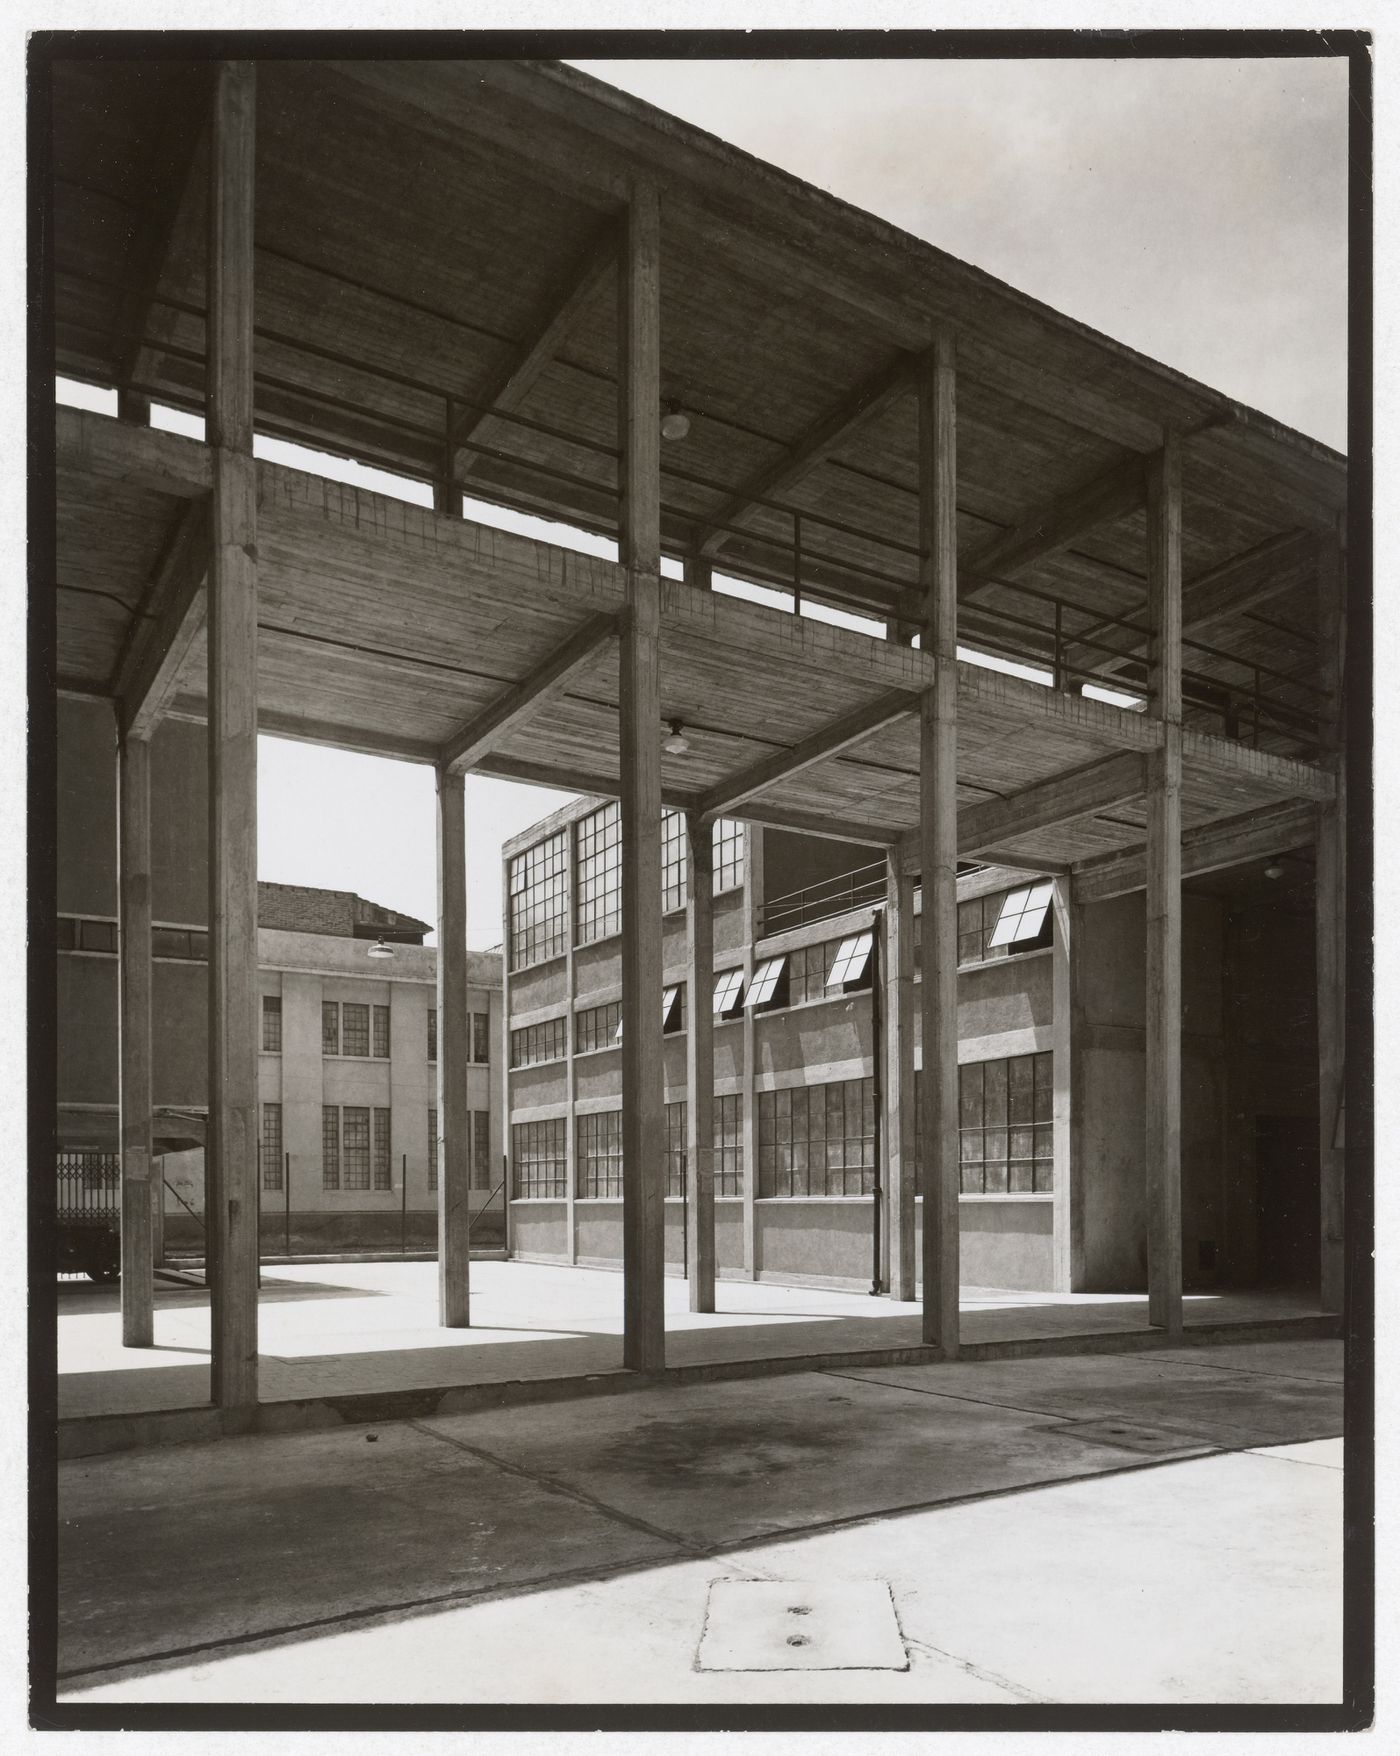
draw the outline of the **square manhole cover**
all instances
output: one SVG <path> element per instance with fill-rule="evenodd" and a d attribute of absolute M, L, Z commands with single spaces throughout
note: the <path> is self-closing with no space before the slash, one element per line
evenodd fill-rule
<path fill-rule="evenodd" d="M 868 1669 L 907 1670 L 909 1665 L 888 1585 L 884 1581 L 808 1582 L 717 1580 L 710 1585 L 705 1625 L 698 1652 L 697 1669 L 708 1671 L 750 1671 Z"/>
<path fill-rule="evenodd" d="M 1091 1420 L 1058 1422 L 1047 1425 L 1040 1431 L 1144 1454 L 1163 1454 L 1208 1448 L 1208 1440 L 1187 1433 L 1159 1429 L 1110 1416 Z"/>

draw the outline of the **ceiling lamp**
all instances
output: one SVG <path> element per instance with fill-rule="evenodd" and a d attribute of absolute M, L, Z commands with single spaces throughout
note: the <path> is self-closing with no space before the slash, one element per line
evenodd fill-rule
<path fill-rule="evenodd" d="M 674 719 L 669 722 L 670 730 L 663 743 L 663 749 L 669 754 L 679 756 L 686 754 L 690 748 L 689 741 L 684 733 L 682 720 Z"/>
<path fill-rule="evenodd" d="M 392 959 L 395 955 L 393 949 L 380 937 L 369 949 L 367 955 L 373 959 Z"/>
<path fill-rule="evenodd" d="M 678 441 L 686 438 L 690 430 L 690 420 L 676 400 L 666 403 L 660 426 L 662 438 L 668 441 Z"/>
<path fill-rule="evenodd" d="M 1264 876 L 1271 880 L 1280 879 L 1284 874 L 1284 868 L 1280 860 L 1274 859 L 1264 867 Z"/>

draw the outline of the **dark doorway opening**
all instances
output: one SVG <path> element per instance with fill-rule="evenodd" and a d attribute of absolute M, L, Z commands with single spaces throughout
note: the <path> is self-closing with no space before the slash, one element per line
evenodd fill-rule
<path fill-rule="evenodd" d="M 1259 1284 L 1273 1287 L 1316 1288 L 1320 1282 L 1320 1190 L 1318 1122 L 1315 1117 L 1256 1117 L 1256 1157 Z"/>

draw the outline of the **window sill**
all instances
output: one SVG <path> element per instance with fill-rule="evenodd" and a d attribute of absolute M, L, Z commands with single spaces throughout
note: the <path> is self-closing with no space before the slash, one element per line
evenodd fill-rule
<path fill-rule="evenodd" d="M 538 958 L 532 962 L 511 967 L 506 973 L 509 979 L 535 972 L 553 963 L 564 963 L 567 957 L 567 951 L 561 951 Z"/>
<path fill-rule="evenodd" d="M 558 1056 L 540 1060 L 512 1064 L 508 1070 L 512 1074 L 526 1071 L 539 1067 L 556 1067 L 565 1065 L 567 1061 L 567 1056 Z M 471 1065 L 487 1065 L 480 1063 L 471 1063 Z"/>

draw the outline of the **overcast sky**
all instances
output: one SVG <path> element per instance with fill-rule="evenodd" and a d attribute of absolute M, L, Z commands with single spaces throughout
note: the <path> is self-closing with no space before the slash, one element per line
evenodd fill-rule
<path fill-rule="evenodd" d="M 1346 62 L 1338 61 L 1144 62 L 579 62 L 579 66 L 919 235 L 1084 322 L 1340 449 L 1345 443 Z M 259 864 L 263 878 L 347 889 L 431 921 L 435 910 L 434 798 L 431 771 L 266 738 L 260 739 Z M 500 942 L 500 842 L 556 807 L 564 794 L 468 778 L 469 943 L 477 949 Z"/>

